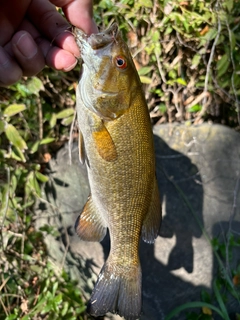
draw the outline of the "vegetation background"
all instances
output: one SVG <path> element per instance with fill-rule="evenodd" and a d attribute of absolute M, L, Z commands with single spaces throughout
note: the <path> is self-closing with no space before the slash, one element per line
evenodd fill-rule
<path fill-rule="evenodd" d="M 5 319 L 88 319 L 80 292 L 64 270 L 57 270 L 48 259 L 44 239 L 45 232 L 57 235 L 57 231 L 47 226 L 37 231 L 34 227 L 34 202 L 41 197 L 41 185 L 49 179 L 44 174 L 44 170 L 52 155 L 69 139 L 71 127 L 74 139 L 78 135 L 74 119 L 75 111 L 75 90 L 78 80 L 80 67 L 69 73 L 57 72 L 46 67 L 37 77 L 25 78 L 7 89 L 0 88 L 0 294 L 0 320 Z M 145 91 L 152 123 L 161 123 L 184 122 L 189 125 L 207 122 L 224 124 L 240 131 L 240 2 L 236 0 L 195 0 L 191 1 L 177 0 L 124 0 L 118 1 L 102 0 L 95 2 L 95 18 L 101 30 L 116 20 L 131 50 Z M 221 243 L 216 239 L 212 239 L 213 251 L 218 255 L 221 272 L 214 282 L 213 293 L 202 292 L 201 303 L 195 303 L 196 312 L 186 312 L 186 319 L 214 319 L 214 314 L 218 313 L 224 319 L 230 319 L 225 306 L 228 292 L 240 303 L 240 267 L 230 271 L 230 278 L 225 272 L 226 252 L 231 253 L 232 248 L 240 245 L 240 237 L 229 234 L 227 243 Z M 168 320 L 181 309 L 186 309 L 194 305 L 185 305 L 173 311 Z M 236 319 L 240 319 L 240 315 L 234 315 Z M 226 262 L 231 266 L 231 260 Z"/>

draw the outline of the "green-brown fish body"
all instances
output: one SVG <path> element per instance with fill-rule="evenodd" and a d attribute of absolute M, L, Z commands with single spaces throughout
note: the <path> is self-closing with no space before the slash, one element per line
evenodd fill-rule
<path fill-rule="evenodd" d="M 77 110 L 80 135 L 79 141 L 80 155 L 81 162 L 86 162 L 88 172 L 91 194 L 80 216 L 76 222 L 76 230 L 81 240 L 94 241 L 101 241 L 109 228 L 111 247 L 109 256 L 100 273 L 89 303 L 89 313 L 95 316 L 103 315 L 108 312 L 117 313 L 129 320 L 137 319 L 141 312 L 141 269 L 139 259 L 139 247 L 140 235 L 145 242 L 153 243 L 158 234 L 161 218 L 161 210 L 160 201 L 155 173 L 155 162 L 152 130 L 147 106 L 139 77 L 126 44 L 125 44 L 115 23 L 110 28 L 103 32 L 86 37 L 81 31 L 76 29 L 75 33 L 84 63 L 81 77 L 77 90 Z"/>

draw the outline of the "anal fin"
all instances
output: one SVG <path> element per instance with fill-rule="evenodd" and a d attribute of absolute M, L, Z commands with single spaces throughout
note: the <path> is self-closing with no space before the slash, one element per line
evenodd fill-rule
<path fill-rule="evenodd" d="M 81 240 L 88 241 L 100 241 L 105 237 L 107 229 L 107 227 L 104 222 L 101 216 L 92 199 L 92 197 L 89 197 L 89 198 L 83 209 L 82 213 L 80 215 L 77 219 L 75 225 L 75 229 L 77 233 Z"/>
<path fill-rule="evenodd" d="M 148 243 L 153 243 L 156 238 L 157 238 L 160 227 L 162 215 L 160 197 L 156 178 L 155 176 L 153 184 L 154 182 L 154 184 L 151 201 L 149 209 L 147 214 L 143 222 L 142 230 L 142 234 L 141 235 L 143 240 Z"/>

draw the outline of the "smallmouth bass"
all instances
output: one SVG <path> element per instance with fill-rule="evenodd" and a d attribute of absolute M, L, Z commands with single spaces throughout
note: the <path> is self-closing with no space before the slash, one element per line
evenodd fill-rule
<path fill-rule="evenodd" d="M 152 130 L 147 106 L 139 77 L 127 46 L 123 40 L 116 23 L 105 31 L 89 36 L 84 35 L 80 30 L 75 29 L 75 35 L 77 43 L 80 49 L 83 62 L 81 77 L 76 91 L 77 111 L 79 130 L 79 153 L 81 162 L 86 163 L 91 193 L 87 202 L 75 225 L 76 231 L 80 239 L 87 241 L 100 241 L 105 237 L 108 227 L 111 241 L 111 247 L 109 256 L 99 275 L 88 305 L 88 312 L 94 316 L 101 316 L 109 312 L 116 313 L 128 320 L 134 320 L 140 317 L 142 301 L 141 286 L 142 278 L 139 257 L 139 246 L 140 238 L 149 243 L 153 243 L 158 234 L 161 220 L 161 207 L 155 171 L 155 161 Z"/>

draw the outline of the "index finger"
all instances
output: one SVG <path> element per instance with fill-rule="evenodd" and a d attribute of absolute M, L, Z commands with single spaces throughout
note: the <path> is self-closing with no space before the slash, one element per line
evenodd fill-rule
<path fill-rule="evenodd" d="M 74 1 L 70 0 L 49 0 L 58 7 L 62 7 L 63 10 L 65 15 L 72 25 L 73 25 L 82 30 L 87 34 L 96 33 L 98 33 L 98 29 L 96 24 L 93 18 L 93 4 L 92 0 L 78 0 Z"/>
<path fill-rule="evenodd" d="M 70 26 L 68 22 L 58 13 L 55 6 L 48 1 L 37 0 L 33 0 L 30 5 L 28 11 L 28 16 L 32 23 L 39 30 L 41 34 L 45 35 L 50 41 L 55 44 L 59 47 L 70 52 L 75 56 L 79 56 L 79 50 L 77 46 L 73 36 L 70 31 Z"/>

